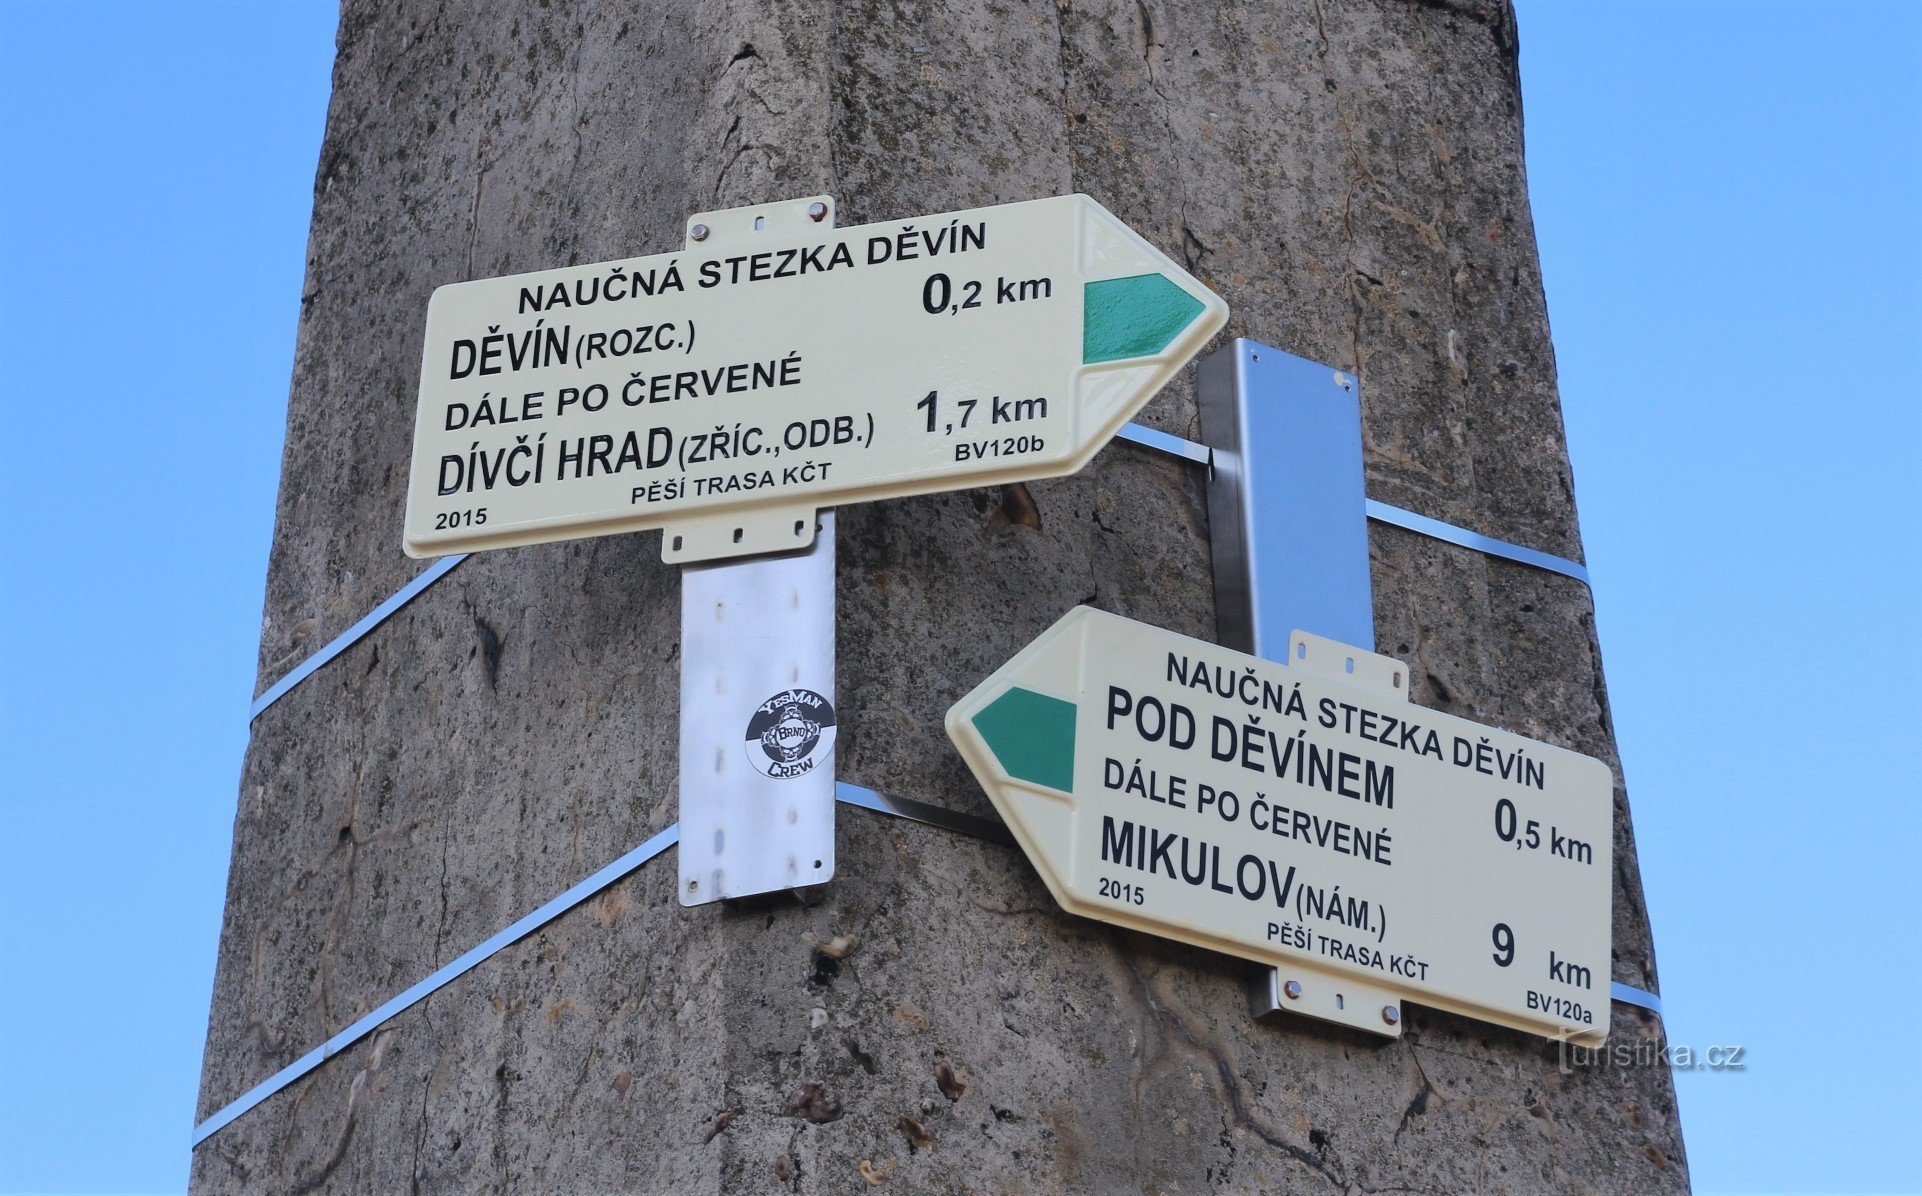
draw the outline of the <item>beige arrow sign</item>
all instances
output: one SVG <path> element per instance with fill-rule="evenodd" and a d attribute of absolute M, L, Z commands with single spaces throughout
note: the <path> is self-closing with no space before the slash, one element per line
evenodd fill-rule
<path fill-rule="evenodd" d="M 813 540 L 817 507 L 1074 473 L 1226 322 L 1224 302 L 1090 198 L 1075 195 L 836 230 L 826 196 L 699 215 L 691 219 L 685 251 L 439 287 L 429 304 L 404 539 L 409 555 L 424 556 L 662 527 L 664 559 L 682 562 L 802 548 Z"/>
<path fill-rule="evenodd" d="M 1261 962 L 1281 970 L 1284 1007 L 1385 1035 L 1399 1035 L 1403 999 L 1555 1038 L 1598 1044 L 1607 1034 L 1610 1012 L 1612 773 L 1600 760 L 1411 704 L 1401 662 L 1297 631 L 1285 666 L 1084 607 L 1071 612 L 948 712 L 947 731 L 1060 904 L 1071 912 Z"/>

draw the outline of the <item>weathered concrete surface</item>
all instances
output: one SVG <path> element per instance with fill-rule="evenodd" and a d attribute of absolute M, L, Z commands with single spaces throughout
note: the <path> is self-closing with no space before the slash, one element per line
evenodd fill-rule
<path fill-rule="evenodd" d="M 398 546 L 421 325 L 430 289 L 447 281 L 674 248 L 687 212 L 814 191 L 835 192 L 849 223 L 1083 190 L 1177 255 L 1235 306 L 1231 329 L 1359 372 L 1365 382 L 1369 488 L 1376 497 L 1565 555 L 1581 554 L 1524 180 L 1513 17 L 1501 3 L 1388 0 L 1017 2 L 541 0 L 540 4 L 348 4 L 320 172 L 260 662 L 263 687 L 414 573 Z M 664 859 L 496 957 L 222 1131 L 195 1152 L 195 1191 L 936 1192 L 1663 1192 L 1687 1188 L 1670 1077 L 1660 1068 L 1558 1071 L 1554 1048 L 1525 1036 L 1418 1009 L 1397 1045 L 1310 1023 L 1256 1028 L 1242 997 L 1243 963 L 1062 916 L 1015 851 L 844 809 L 839 879 L 817 905 L 681 911 Z M 499 552 L 474 559 L 260 718 L 245 768 L 199 1114 L 205 1116 L 405 985 L 674 819 L 677 590 L 652 534 Z M 1118 444 L 1075 479 L 862 507 L 841 514 L 841 774 L 897 793 L 990 813 L 939 729 L 944 708 L 1077 601 L 1211 637 L 1204 502 L 1193 469 Z M 1373 533 L 1380 647 L 1409 661 L 1419 701 L 1614 759 L 1589 595 L 1579 584 L 1386 528 Z M 1616 978 L 1657 987 L 1626 806 L 1617 819 Z M 1192 435 L 1196 409 L 1183 381 L 1148 409 L 1148 422 Z M 1616 1041 L 1660 1041 L 1657 1021 L 1617 1005 Z M 839 935 L 856 941 L 840 960 L 814 950 Z"/>

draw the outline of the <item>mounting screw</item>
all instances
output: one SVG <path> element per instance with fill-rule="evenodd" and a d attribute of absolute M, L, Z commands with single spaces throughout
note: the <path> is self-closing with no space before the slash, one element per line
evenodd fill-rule
<path fill-rule="evenodd" d="M 709 228 L 704 224 L 696 223 L 690 231 L 690 236 L 693 241 L 697 242 L 701 242 L 707 239 L 710 234 Z"/>
<path fill-rule="evenodd" d="M 1299 981 L 1293 980 L 1288 980 L 1283 986 L 1284 995 L 1290 999 L 1299 999 L 1302 994 L 1302 986 Z"/>
<path fill-rule="evenodd" d="M 828 211 L 826 203 L 816 201 L 809 206 L 807 213 L 811 220 L 818 222 L 824 219 Z"/>
<path fill-rule="evenodd" d="M 1398 1007 L 1391 1005 L 1383 1006 L 1382 1013 L 1382 1017 L 1385 1023 L 1391 1026 L 1396 1025 L 1400 1019 L 1400 1015 Z"/>
<path fill-rule="evenodd" d="M 1340 372 L 1336 372 L 1334 376 L 1337 383 L 1344 390 L 1352 390 L 1353 385 L 1353 381 L 1347 374 Z"/>

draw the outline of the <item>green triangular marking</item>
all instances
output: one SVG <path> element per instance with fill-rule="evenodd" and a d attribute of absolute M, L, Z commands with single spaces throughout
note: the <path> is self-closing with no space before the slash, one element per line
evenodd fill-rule
<path fill-rule="evenodd" d="M 1014 686 L 974 716 L 972 723 L 1009 776 L 1065 792 L 1072 792 L 1076 711 L 1075 704 Z"/>
<path fill-rule="evenodd" d="M 1084 287 L 1084 362 L 1088 364 L 1155 355 L 1167 347 L 1204 309 L 1205 305 L 1164 275 L 1156 273 L 1087 283 Z"/>

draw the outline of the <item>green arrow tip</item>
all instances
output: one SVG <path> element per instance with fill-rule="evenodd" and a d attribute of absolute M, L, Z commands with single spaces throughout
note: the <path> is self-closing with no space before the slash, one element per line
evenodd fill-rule
<path fill-rule="evenodd" d="M 1075 704 L 1014 686 L 981 710 L 972 719 L 973 725 L 1009 776 L 1063 792 L 1073 792 L 1076 709 Z"/>
<path fill-rule="evenodd" d="M 1084 363 L 1088 364 L 1155 355 L 1167 347 L 1204 309 L 1204 304 L 1163 274 L 1154 273 L 1087 283 L 1084 288 Z"/>

